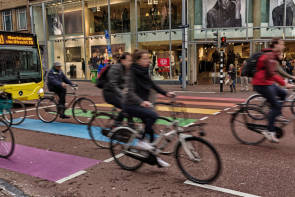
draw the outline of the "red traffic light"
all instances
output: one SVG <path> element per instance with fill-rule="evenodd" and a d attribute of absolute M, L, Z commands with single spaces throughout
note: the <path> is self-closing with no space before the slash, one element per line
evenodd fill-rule
<path fill-rule="evenodd" d="M 226 43 L 226 37 L 221 37 L 221 41 L 222 43 Z"/>

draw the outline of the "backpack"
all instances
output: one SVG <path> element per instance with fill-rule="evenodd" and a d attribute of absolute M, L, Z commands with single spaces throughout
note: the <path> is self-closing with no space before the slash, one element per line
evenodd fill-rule
<path fill-rule="evenodd" d="M 261 56 L 263 53 L 264 52 L 259 52 L 254 54 L 249 58 L 247 59 L 245 64 L 242 69 L 241 74 L 241 76 L 254 77 L 254 76 L 256 72 L 256 67 L 258 60 Z"/>
<path fill-rule="evenodd" d="M 107 78 L 107 74 L 109 69 L 111 65 L 109 64 L 106 65 L 106 66 L 101 69 L 96 80 L 96 87 L 101 89 L 103 88 L 105 83 L 107 83 L 108 79 Z"/>

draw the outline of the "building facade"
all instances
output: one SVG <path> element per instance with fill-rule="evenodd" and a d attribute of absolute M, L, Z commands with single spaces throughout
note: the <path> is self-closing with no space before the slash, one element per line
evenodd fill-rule
<path fill-rule="evenodd" d="M 65 72 L 71 79 L 90 79 L 94 77 L 97 68 L 93 66 L 93 57 L 98 56 L 97 66 L 102 65 L 111 58 L 110 49 L 113 55 L 126 51 L 131 52 L 136 48 L 146 49 L 150 52 L 151 62 L 150 71 L 154 80 L 178 82 L 181 71 L 181 61 L 182 41 L 184 40 L 187 53 L 187 79 L 191 85 L 212 82 L 218 75 L 219 63 L 214 33 L 227 38 L 227 45 L 224 49 L 226 57 L 226 68 L 230 64 L 234 64 L 238 69 L 245 58 L 249 57 L 254 52 L 266 48 L 273 37 L 280 37 L 286 40 L 286 50 L 284 55 L 285 59 L 295 59 L 293 38 L 295 34 L 295 12 L 295 2 L 291 0 L 186 0 L 185 19 L 189 26 L 186 30 L 184 39 L 182 37 L 182 0 L 52 0 L 30 0 L 27 6 L 31 17 L 27 23 L 32 24 L 31 31 L 37 34 L 40 44 L 43 49 L 47 67 L 51 67 L 53 62 L 58 61 L 63 63 Z M 7 14 L 5 10 L 2 10 L 2 23 Z M 110 38 L 104 35 L 107 29 Z"/>
<path fill-rule="evenodd" d="M 15 1 L 0 0 L 0 31 L 12 31 L 17 32 L 30 33 L 31 31 L 30 15 L 29 8 L 29 1 L 23 0 L 13 0 Z"/>

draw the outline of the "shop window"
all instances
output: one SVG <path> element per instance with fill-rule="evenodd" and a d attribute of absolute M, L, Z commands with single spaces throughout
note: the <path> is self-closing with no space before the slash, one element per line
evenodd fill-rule
<path fill-rule="evenodd" d="M 26 12 L 26 8 L 20 8 L 22 9 L 18 9 L 17 12 L 17 18 L 18 30 L 26 30 L 27 28 L 27 21 Z"/>
<path fill-rule="evenodd" d="M 120 1 L 120 2 L 113 0 L 111 0 L 111 11 L 110 15 L 111 19 L 111 32 L 113 33 L 117 33 L 130 32 L 130 1 Z"/>
<path fill-rule="evenodd" d="M 182 22 L 182 0 L 172 0 L 171 3 L 171 23 L 172 29 L 176 29 L 180 27 L 178 26 L 181 26 Z"/>
<path fill-rule="evenodd" d="M 89 26 L 89 33 L 92 34 L 104 34 L 105 30 L 108 30 L 108 5 L 107 0 L 96 1 L 92 0 L 90 1 L 85 1 L 88 8 L 85 15 L 86 19 L 87 26 L 86 24 L 87 29 Z"/>
<path fill-rule="evenodd" d="M 3 11 L 2 14 L 3 27 L 4 31 L 11 31 L 13 30 L 12 19 L 12 15 L 11 10 L 7 10 L 9 11 Z"/>
<path fill-rule="evenodd" d="M 139 23 L 139 27 L 138 27 L 140 31 L 157 30 L 169 29 L 169 1 L 167 0 L 143 0 L 139 1 L 139 10 L 138 15 Z"/>

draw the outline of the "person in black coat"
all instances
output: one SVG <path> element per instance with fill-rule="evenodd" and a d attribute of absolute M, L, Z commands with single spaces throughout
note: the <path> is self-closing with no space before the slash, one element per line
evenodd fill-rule
<path fill-rule="evenodd" d="M 129 78 L 127 86 L 128 90 L 125 99 L 125 104 L 124 109 L 129 115 L 133 117 L 137 117 L 141 118 L 145 125 L 145 133 L 148 133 L 150 136 L 150 143 L 143 141 L 145 135 L 143 135 L 143 139 L 138 142 L 137 146 L 144 149 L 149 150 L 154 148 L 151 143 L 154 141 L 154 136 L 153 125 L 156 121 L 159 115 L 152 109 L 152 104 L 149 100 L 151 89 L 155 90 L 159 93 L 168 97 L 172 97 L 176 95 L 172 92 L 167 92 L 155 84 L 151 79 L 149 75 L 149 66 L 151 62 L 148 51 L 142 50 L 136 50 L 133 55 L 133 63 L 130 70 L 129 74 Z M 159 158 L 157 158 L 158 163 L 163 167 L 171 166 L 169 164 Z"/>
<path fill-rule="evenodd" d="M 47 84 L 49 91 L 55 92 L 58 96 L 59 97 L 58 108 L 59 113 L 61 118 L 70 118 L 70 117 L 65 115 L 64 113 L 65 109 L 65 105 L 66 89 L 66 84 L 73 85 L 73 84 L 64 74 L 61 69 L 61 65 L 62 66 L 60 62 L 55 62 L 52 69 L 49 71 L 48 76 L 48 80 Z"/>

